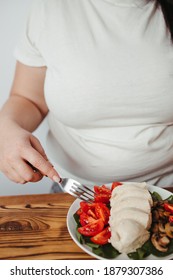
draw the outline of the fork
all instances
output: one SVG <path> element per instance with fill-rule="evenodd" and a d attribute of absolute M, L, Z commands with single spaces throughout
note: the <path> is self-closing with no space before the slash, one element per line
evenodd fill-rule
<path fill-rule="evenodd" d="M 66 192 L 75 197 L 87 202 L 92 203 L 94 199 L 94 196 L 95 192 L 88 187 L 78 182 L 73 179 L 69 178 L 61 178 L 59 183 L 59 186 L 63 192 Z"/>

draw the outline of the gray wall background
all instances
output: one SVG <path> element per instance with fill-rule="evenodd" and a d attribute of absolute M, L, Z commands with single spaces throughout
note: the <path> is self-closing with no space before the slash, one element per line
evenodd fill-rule
<path fill-rule="evenodd" d="M 15 66 L 15 59 L 13 55 L 15 46 L 16 46 L 23 30 L 24 23 L 25 23 L 29 8 L 33 0 L 0 0 L 0 109 L 6 100 L 7 100 L 12 83 Z M 17 184 L 8 180 L 0 171 L 0 196 L 11 195 L 49 193 L 52 183 L 48 178 L 45 178 L 39 182 L 35 183 L 28 183 L 24 185 Z M 45 149 L 45 136 L 48 130 L 46 119 L 41 126 L 33 134 L 38 137 L 42 144 Z"/>

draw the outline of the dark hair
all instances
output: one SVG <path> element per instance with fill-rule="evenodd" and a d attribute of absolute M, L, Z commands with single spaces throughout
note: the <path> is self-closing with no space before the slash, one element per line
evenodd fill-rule
<path fill-rule="evenodd" d="M 170 33 L 172 42 L 173 42 L 173 0 L 154 0 L 156 1 L 156 5 L 161 7 L 164 17 L 166 25 Z"/>

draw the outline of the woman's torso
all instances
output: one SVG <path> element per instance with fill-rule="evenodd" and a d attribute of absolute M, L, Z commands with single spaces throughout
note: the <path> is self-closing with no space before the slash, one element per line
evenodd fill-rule
<path fill-rule="evenodd" d="M 156 183 L 161 185 L 169 183 L 173 169 L 173 57 L 173 50 L 161 11 L 155 10 L 153 2 L 149 3 L 144 0 L 138 0 L 138 6 L 133 6 L 133 0 L 126 0 L 124 6 L 117 0 L 52 0 L 43 2 L 47 5 L 43 32 L 40 36 L 38 46 L 47 65 L 47 71 L 45 85 L 45 97 L 50 111 L 49 116 L 50 132 L 48 138 L 48 150 L 59 166 L 78 177 L 98 183 L 104 183 L 116 180 L 144 180 Z"/>

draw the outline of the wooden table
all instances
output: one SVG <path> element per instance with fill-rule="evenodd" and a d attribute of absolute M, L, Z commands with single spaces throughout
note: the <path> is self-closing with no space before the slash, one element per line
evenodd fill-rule
<path fill-rule="evenodd" d="M 14 260 L 58 260 L 93 259 L 93 258 L 81 250 L 74 242 L 69 235 L 66 224 L 66 216 L 69 208 L 74 199 L 74 198 L 67 194 L 61 193 L 57 194 L 27 195 L 17 196 L 0 197 L 0 259 L 7 260 L 11 259 Z M 168 189 L 173 192 L 173 188 Z"/>
<path fill-rule="evenodd" d="M 24 195 L 17 196 L 0 197 L 0 259 L 7 260 L 7 259 L 18 260 L 39 260 L 76 259 L 92 259 L 89 255 L 85 253 L 74 243 L 69 234 L 66 225 L 66 218 L 69 207 L 74 200 L 74 198 L 67 194 L 59 193 L 61 194 Z"/>

